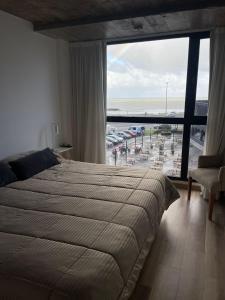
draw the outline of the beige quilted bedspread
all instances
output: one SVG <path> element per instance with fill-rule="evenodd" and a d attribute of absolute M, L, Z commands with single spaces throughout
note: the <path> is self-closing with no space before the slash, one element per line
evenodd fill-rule
<path fill-rule="evenodd" d="M 179 195 L 168 179 L 159 172 L 146 168 L 115 167 L 70 161 L 63 161 L 62 163 L 35 176 L 25 181 L 19 181 L 0 189 L 0 296 L 15 297 L 19 299 L 52 299 L 101 300 L 128 299 L 134 287 L 156 234 L 163 212 Z"/>

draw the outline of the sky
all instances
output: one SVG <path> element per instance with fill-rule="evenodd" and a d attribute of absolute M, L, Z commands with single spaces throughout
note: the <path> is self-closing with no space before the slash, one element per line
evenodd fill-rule
<path fill-rule="evenodd" d="M 187 70 L 188 50 L 189 38 L 178 38 L 172 39 L 144 42 L 132 43 L 113 45 L 109 45 L 107 49 L 107 90 L 108 98 L 131 98 L 154 97 L 165 97 L 166 93 L 166 87 L 168 82 L 167 92 L 169 97 L 185 98 L 186 76 Z M 209 56 L 209 39 L 201 40 L 198 79 L 197 99 L 206 98 L 208 91 Z"/>

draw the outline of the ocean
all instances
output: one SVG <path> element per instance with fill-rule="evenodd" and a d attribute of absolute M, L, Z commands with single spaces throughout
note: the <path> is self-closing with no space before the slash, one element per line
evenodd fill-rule
<path fill-rule="evenodd" d="M 117 115 L 156 115 L 174 113 L 180 115 L 182 115 L 184 112 L 185 99 L 181 97 L 167 97 L 167 108 L 166 105 L 166 98 L 158 98 L 107 98 L 107 114 L 112 116 Z"/>

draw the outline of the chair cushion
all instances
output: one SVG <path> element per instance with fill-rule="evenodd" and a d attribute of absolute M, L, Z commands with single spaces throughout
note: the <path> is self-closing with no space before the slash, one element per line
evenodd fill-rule
<path fill-rule="evenodd" d="M 219 169 L 217 168 L 197 168 L 199 169 L 190 170 L 189 172 L 189 176 L 191 177 L 199 183 L 209 190 L 209 191 L 214 192 L 220 191 L 220 184 L 218 176 L 219 174 Z"/>

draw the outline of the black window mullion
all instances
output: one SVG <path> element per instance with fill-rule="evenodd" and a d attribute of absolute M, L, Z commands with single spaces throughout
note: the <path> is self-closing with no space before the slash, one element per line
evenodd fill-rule
<path fill-rule="evenodd" d="M 186 180 L 188 169 L 189 152 L 190 142 L 190 135 L 191 127 L 194 115 L 195 107 L 196 92 L 197 84 L 198 65 L 199 57 L 199 51 L 200 39 L 195 37 L 191 37 L 189 43 L 188 63 L 187 74 L 186 91 L 185 102 L 184 125 L 183 137 L 182 154 L 182 159 L 181 178 Z"/>
<path fill-rule="evenodd" d="M 169 117 L 139 117 L 131 116 L 127 117 L 123 116 L 107 116 L 107 122 L 111 122 L 128 123 L 137 123 L 156 124 L 184 124 L 184 118 L 180 117 L 179 118 Z"/>
<path fill-rule="evenodd" d="M 191 124 L 194 125 L 206 125 L 207 123 L 207 116 L 193 116 L 191 120 Z"/>
<path fill-rule="evenodd" d="M 182 154 L 181 175 L 180 179 L 185 180 L 187 179 L 189 155 L 191 128 L 192 125 L 207 125 L 207 116 L 195 116 L 195 112 L 196 92 L 197 84 L 198 68 L 199 56 L 200 40 L 209 36 L 209 32 L 204 33 L 195 33 L 189 35 L 189 44 L 188 59 L 187 74 L 186 85 L 185 104 L 184 117 L 175 118 L 163 117 L 137 117 L 128 116 L 130 117 L 120 116 L 107 116 L 107 122 L 114 122 L 125 123 L 160 124 L 183 124 L 183 137 Z M 173 36 L 167 37 L 166 38 L 173 38 Z M 129 42 L 136 42 L 136 40 L 132 40 L 134 41 Z M 113 43 L 118 44 L 118 41 Z M 179 179 L 178 177 L 172 179 Z M 122 43 L 125 41 L 121 41 Z"/>

